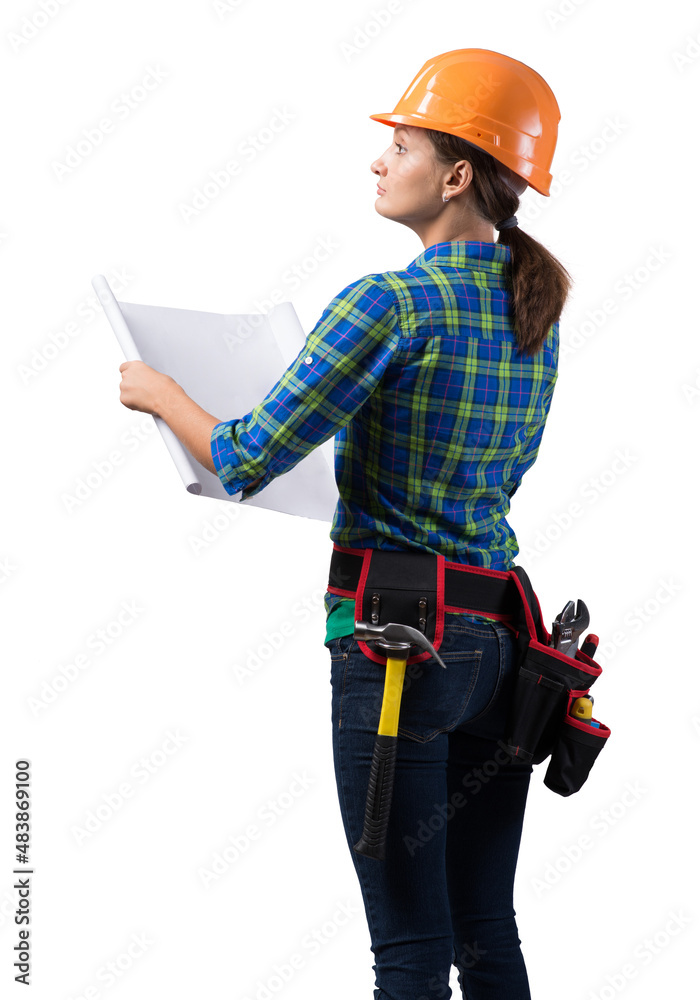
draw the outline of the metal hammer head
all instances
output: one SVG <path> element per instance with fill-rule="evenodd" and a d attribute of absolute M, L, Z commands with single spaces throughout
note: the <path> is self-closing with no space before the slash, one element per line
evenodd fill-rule
<path fill-rule="evenodd" d="M 401 623 L 387 623 L 383 625 L 375 625 L 365 622 L 355 620 L 354 639 L 371 640 L 375 641 L 393 655 L 399 657 L 408 657 L 411 644 L 415 644 L 427 651 L 435 658 L 442 667 L 446 669 L 446 665 L 425 635 L 417 629 Z"/>

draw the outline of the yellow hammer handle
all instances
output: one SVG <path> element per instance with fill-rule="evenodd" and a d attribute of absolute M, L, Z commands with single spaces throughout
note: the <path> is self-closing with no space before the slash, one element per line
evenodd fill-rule
<path fill-rule="evenodd" d="M 399 712 L 406 666 L 406 658 L 394 658 L 388 655 L 387 660 L 383 699 L 378 729 L 378 735 L 397 736 Z"/>

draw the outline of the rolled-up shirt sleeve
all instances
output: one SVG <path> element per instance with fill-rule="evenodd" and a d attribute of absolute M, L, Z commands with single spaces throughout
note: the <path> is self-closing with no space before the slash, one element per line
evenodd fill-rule
<path fill-rule="evenodd" d="M 308 336 L 299 354 L 262 401 L 244 416 L 219 423 L 212 429 L 211 442 L 212 461 L 226 492 L 232 496 L 241 492 L 244 500 L 256 495 L 273 479 L 292 469 L 304 456 L 331 437 L 352 418 L 376 388 L 388 366 L 399 343 L 400 335 L 394 295 L 369 274 L 351 283 L 333 298 Z"/>

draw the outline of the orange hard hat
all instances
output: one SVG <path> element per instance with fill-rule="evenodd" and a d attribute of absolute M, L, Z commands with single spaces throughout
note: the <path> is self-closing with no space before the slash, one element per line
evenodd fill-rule
<path fill-rule="evenodd" d="M 539 74 L 524 63 L 495 51 L 476 48 L 451 50 L 427 61 L 406 90 L 391 113 L 369 115 L 373 120 L 390 125 L 404 124 L 432 129 L 457 136 L 489 154 L 505 169 L 500 171 L 520 195 L 527 185 L 548 197 L 552 177 L 550 169 L 555 149 L 560 111 L 552 90 Z"/>

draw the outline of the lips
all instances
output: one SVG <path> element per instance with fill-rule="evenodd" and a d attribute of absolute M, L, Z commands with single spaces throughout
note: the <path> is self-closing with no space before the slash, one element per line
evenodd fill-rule
<path fill-rule="evenodd" d="M 385 193 L 385 189 L 381 188 L 378 184 L 377 189 L 378 193 Z"/>

